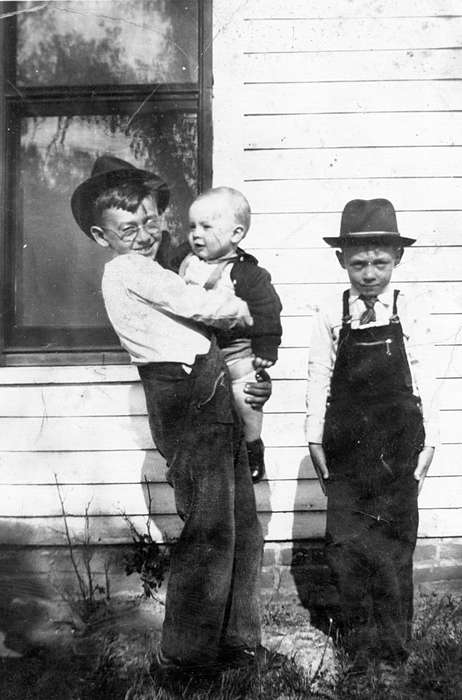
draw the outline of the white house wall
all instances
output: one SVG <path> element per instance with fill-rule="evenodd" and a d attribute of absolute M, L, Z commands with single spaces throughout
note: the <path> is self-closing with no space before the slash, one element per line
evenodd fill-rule
<path fill-rule="evenodd" d="M 298 459 L 305 454 L 302 431 L 307 357 L 309 349 L 312 306 L 328 286 L 344 290 L 345 276 L 321 236 L 338 235 L 341 210 L 350 198 L 387 197 L 396 205 L 401 232 L 419 238 L 397 270 L 396 279 L 406 293 L 419 296 L 426 310 L 431 304 L 438 346 L 435 359 L 440 379 L 442 443 L 420 497 L 420 538 L 462 536 L 462 450 L 460 424 L 462 404 L 462 246 L 462 146 L 461 135 L 462 75 L 462 2 L 404 1 L 371 2 L 357 0 L 315 1 L 237 0 L 233 2 L 214 2 L 215 17 L 214 72 L 214 183 L 236 186 L 246 194 L 253 209 L 253 222 L 245 245 L 270 271 L 284 304 L 284 335 L 280 361 L 274 370 L 274 393 L 265 418 L 266 441 L 291 446 L 282 470 L 270 471 L 272 493 L 279 494 L 279 479 L 299 475 L 298 487 L 292 490 L 294 513 L 292 537 L 318 536 L 315 514 L 323 510 L 324 502 L 307 457 L 301 467 Z M 289 532 L 278 532 L 280 538 L 290 535 L 289 515 L 284 523 Z M 282 520 L 269 529 L 274 536 Z"/>
<path fill-rule="evenodd" d="M 406 292 L 418 295 L 425 307 L 432 303 L 439 345 L 436 358 L 441 387 L 442 444 L 420 498 L 420 538 L 450 543 L 462 536 L 462 432 L 460 428 L 462 405 L 462 231 L 461 50 L 462 0 L 336 1 L 214 0 L 214 183 L 236 186 L 248 196 L 255 214 L 246 245 L 270 271 L 284 304 L 284 336 L 279 362 L 272 372 L 275 390 L 264 419 L 264 439 L 267 446 L 267 480 L 256 486 L 258 504 L 267 540 L 282 542 L 323 536 L 325 503 L 308 457 L 303 434 L 304 395 L 312 305 L 328 284 L 341 291 L 346 283 L 331 251 L 321 243 L 321 236 L 337 234 L 341 211 L 348 198 L 385 196 L 394 202 L 403 234 L 418 236 L 418 245 L 407 252 L 396 278 Z M 84 532 L 86 507 L 93 539 L 102 545 L 129 541 L 124 513 L 141 529 L 145 528 L 147 507 L 150 500 L 154 531 L 160 537 L 176 535 L 180 528 L 170 488 L 165 484 L 163 462 L 151 443 L 143 396 L 135 368 L 128 366 L 22 367 L 0 369 L 0 535 L 2 544 L 51 546 L 65 542 L 57 479 L 70 531 L 77 539 Z"/>

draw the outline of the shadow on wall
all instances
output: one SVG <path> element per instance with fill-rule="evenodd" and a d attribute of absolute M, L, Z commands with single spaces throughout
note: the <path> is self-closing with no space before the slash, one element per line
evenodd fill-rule
<path fill-rule="evenodd" d="M 144 459 L 140 476 L 141 486 L 146 506 L 146 513 L 150 513 L 151 521 L 154 526 L 152 533 L 154 539 L 158 535 L 158 541 L 170 541 L 178 536 L 181 530 L 182 524 L 180 517 L 176 514 L 173 488 L 162 479 L 159 481 L 161 468 L 165 476 L 166 470 L 166 464 L 158 452 L 148 452 Z M 266 538 L 271 518 L 271 497 L 269 484 L 266 480 L 259 483 L 255 488 L 256 499 L 263 536 Z"/>
<path fill-rule="evenodd" d="M 178 537 L 182 528 L 182 521 L 176 513 L 175 501 L 173 488 L 166 481 L 166 462 L 154 448 L 154 444 L 150 437 L 149 442 L 153 449 L 146 451 L 140 474 L 140 489 L 142 489 L 146 515 L 150 513 L 149 525 L 151 529 L 152 538 L 158 542 L 169 542 Z M 269 483 L 265 480 L 256 486 L 255 493 L 264 537 L 266 537 L 271 517 L 271 499 Z M 139 422 L 133 421 L 135 436 L 138 432 L 139 442 L 145 449 L 146 435 L 145 430 L 149 431 L 148 422 L 148 416 L 141 435 Z M 138 405 L 137 391 L 133 385 L 133 401 L 130 396 L 130 405 Z"/>
<path fill-rule="evenodd" d="M 291 571 L 300 601 L 305 608 L 309 610 L 311 623 L 326 634 L 329 632 L 330 623 L 329 621 L 338 605 L 338 600 L 336 590 L 331 578 L 331 573 L 325 558 L 325 541 L 317 532 L 315 537 L 308 539 L 300 537 L 300 533 L 304 533 L 307 528 L 306 511 L 296 510 L 294 514 L 293 527 L 293 541 Z M 312 474 L 313 470 L 308 453 L 300 462 L 295 503 L 302 504 L 306 496 L 306 476 Z M 312 511 L 314 516 L 323 516 L 321 511 Z"/>
<path fill-rule="evenodd" d="M 172 489 L 166 482 L 166 462 L 156 449 L 151 436 L 145 402 L 141 383 L 136 382 L 130 386 L 129 400 L 131 423 L 134 441 L 144 455 L 136 482 L 139 486 L 141 497 L 137 501 L 140 505 L 136 513 L 126 512 L 127 517 L 137 525 L 139 531 L 144 518 L 144 524 L 140 534 L 147 534 L 149 528 L 153 540 L 159 543 L 170 540 L 177 536 L 182 524 L 176 513 Z"/>

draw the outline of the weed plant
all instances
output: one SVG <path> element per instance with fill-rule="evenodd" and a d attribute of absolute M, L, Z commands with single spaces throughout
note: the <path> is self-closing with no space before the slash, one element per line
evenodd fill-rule
<path fill-rule="evenodd" d="M 104 563 L 104 576 L 105 582 L 104 586 L 97 582 L 97 576 L 94 570 L 92 562 L 95 551 L 94 543 L 91 535 L 89 509 L 91 504 L 87 503 L 84 514 L 84 531 L 82 539 L 78 541 L 73 538 L 70 532 L 63 494 L 55 472 L 54 476 L 64 527 L 64 533 L 66 545 L 78 590 L 64 587 L 59 588 L 61 596 L 69 606 L 76 618 L 80 620 L 83 627 L 95 616 L 105 616 L 110 598 L 110 580 L 109 575 L 110 563 L 107 559 Z"/>

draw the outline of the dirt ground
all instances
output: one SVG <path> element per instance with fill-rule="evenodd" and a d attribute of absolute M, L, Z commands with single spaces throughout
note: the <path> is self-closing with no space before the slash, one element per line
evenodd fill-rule
<path fill-rule="evenodd" d="M 114 599 L 99 608 L 85 626 L 64 603 L 43 601 L 23 601 L 16 617 L 16 626 L 0 636 L 0 700 L 149 700 L 286 700 L 311 698 L 393 700 L 459 700 L 462 694 L 462 599 L 432 593 L 420 601 L 410 662 L 397 674 L 390 676 L 372 668 L 361 678 L 351 677 L 342 657 L 334 649 L 331 638 L 310 624 L 309 614 L 296 599 L 266 601 L 263 606 L 263 642 L 269 648 L 287 656 L 287 663 L 280 673 L 264 669 L 257 679 L 248 674 L 247 678 L 233 678 L 230 671 L 219 683 L 193 689 L 179 685 L 164 691 L 149 673 L 150 659 L 159 639 L 163 616 L 163 603 L 134 597 Z M 28 615 L 41 624 L 27 624 Z"/>
<path fill-rule="evenodd" d="M 163 605 L 159 602 L 134 598 L 130 600 L 114 600 L 84 627 L 64 604 L 42 601 L 41 625 L 23 635 L 18 628 L 2 639 L 0 646 L 0 696 L 2 700 L 29 700 L 29 698 L 49 700 L 86 699 L 97 700 L 101 697 L 111 697 L 107 687 L 109 675 L 119 678 L 112 700 L 125 695 L 120 694 L 125 682 L 129 683 L 141 669 L 148 669 L 150 657 L 159 640 L 163 616 Z M 263 642 L 269 648 L 287 655 L 311 677 L 322 669 L 326 673 L 333 673 L 334 661 L 332 645 L 324 634 L 310 625 L 308 612 L 299 604 L 294 606 L 290 603 L 278 616 L 276 625 L 265 615 Z M 103 696 L 98 689 L 98 683 L 105 687 Z M 109 663 L 111 668 L 110 674 L 104 670 Z M 290 608 L 291 614 L 285 613 Z"/>

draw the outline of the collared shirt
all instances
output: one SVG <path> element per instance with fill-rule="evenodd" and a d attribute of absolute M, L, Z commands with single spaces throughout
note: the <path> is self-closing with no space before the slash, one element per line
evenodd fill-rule
<path fill-rule="evenodd" d="M 336 356 L 339 333 L 342 325 L 342 295 L 337 292 L 320 307 L 316 307 L 308 368 L 306 435 L 308 442 L 322 443 L 326 405 Z M 418 303 L 413 302 L 400 292 L 397 303 L 397 308 L 403 331 L 404 341 L 413 383 L 413 393 L 421 398 L 426 438 L 424 443 L 428 446 L 435 446 L 438 441 L 438 414 L 434 343 L 430 318 Z M 379 296 L 375 305 L 376 321 L 360 327 L 364 328 L 387 325 L 392 315 L 394 286 L 389 285 Z M 349 299 L 349 311 L 352 318 L 351 327 L 358 328 L 360 318 L 366 307 L 356 290 L 351 287 Z"/>
<path fill-rule="evenodd" d="M 251 325 L 252 321 L 246 303 L 227 290 L 205 290 L 200 287 L 187 286 L 177 274 L 163 268 L 155 261 L 135 253 L 117 256 L 105 265 L 102 283 L 102 291 L 107 313 L 123 347 L 129 352 L 132 362 L 139 364 L 168 361 L 192 365 L 197 355 L 206 353 L 211 345 L 206 331 L 199 323 L 228 328 L 241 324 Z"/>

